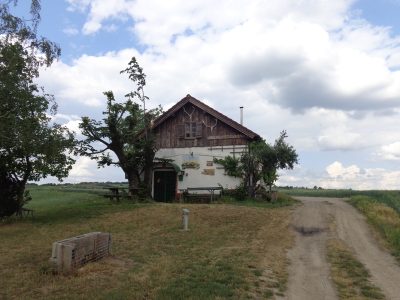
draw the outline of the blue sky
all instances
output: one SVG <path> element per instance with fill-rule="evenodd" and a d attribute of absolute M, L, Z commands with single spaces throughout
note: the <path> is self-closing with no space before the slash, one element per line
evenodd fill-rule
<path fill-rule="evenodd" d="M 129 33 L 127 29 L 121 28 L 128 23 L 133 23 L 128 21 L 120 24 L 118 30 L 109 32 L 105 31 L 100 32 L 90 35 L 86 35 L 78 34 L 86 19 L 86 14 L 73 11 L 68 11 L 68 4 L 60 0 L 54 1 L 48 0 L 42 2 L 43 7 L 42 14 L 43 19 L 41 25 L 40 30 L 50 39 L 58 42 L 62 48 L 63 54 L 62 59 L 67 62 L 71 62 L 75 58 L 84 54 L 91 55 L 100 55 L 110 51 L 115 51 L 130 47 L 141 48 L 138 44 L 137 38 Z M 109 23 L 105 22 L 106 27 Z"/>
<path fill-rule="evenodd" d="M 54 95 L 60 105 L 56 121 L 65 124 L 79 134 L 78 125 L 80 116 L 100 117 L 105 104 L 103 91 L 112 90 L 121 98 L 132 89 L 130 82 L 120 74 L 132 56 L 136 56 L 148 77 L 147 93 L 152 107 L 161 104 L 166 110 L 188 93 L 238 121 L 240 105 L 245 105 L 245 125 L 272 143 L 282 129 L 287 129 L 289 140 L 299 152 L 300 164 L 293 171 L 281 172 L 279 183 L 283 185 L 338 187 L 361 189 L 400 189 L 400 134 L 399 130 L 400 98 L 400 0 L 315 0 L 311 1 L 285 0 L 188 1 L 136 0 L 43 0 L 40 33 L 59 44 L 62 49 L 61 59 L 51 67 L 42 71 L 38 82 Z M 85 158 L 80 158 L 66 181 L 72 182 L 110 180 L 123 180 L 123 173 L 115 168 L 97 169 L 95 163 Z M 20 5 L 16 10 L 20 13 L 25 9 Z"/>
<path fill-rule="evenodd" d="M 360 16 L 375 25 L 383 26 L 387 26 L 392 28 L 394 34 L 400 34 L 400 21 L 398 17 L 398 14 L 400 10 L 400 1 L 396 0 L 362 0 L 356 2 L 352 9 L 359 10 Z"/>

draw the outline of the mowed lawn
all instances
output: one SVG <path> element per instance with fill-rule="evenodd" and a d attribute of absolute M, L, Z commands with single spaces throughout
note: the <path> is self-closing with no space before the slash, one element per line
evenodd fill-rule
<path fill-rule="evenodd" d="M 11 299 L 221 299 L 229 298 L 240 299 L 259 297 L 265 298 L 283 294 L 286 288 L 287 276 L 287 265 L 286 250 L 292 246 L 293 238 L 288 229 L 291 206 L 271 208 L 258 203 L 257 207 L 229 204 L 164 204 L 160 203 L 134 204 L 127 202 L 112 204 L 99 195 L 89 191 L 70 190 L 53 187 L 39 187 L 32 190 L 33 201 L 28 206 L 36 211 L 34 218 L 0 224 L 0 298 Z M 98 262 L 89 264 L 69 275 L 52 274 L 48 261 L 51 254 L 51 242 L 93 231 L 111 232 L 113 240 L 112 257 Z M 184 207 L 190 210 L 190 230 L 186 232 L 181 230 L 182 211 Z"/>

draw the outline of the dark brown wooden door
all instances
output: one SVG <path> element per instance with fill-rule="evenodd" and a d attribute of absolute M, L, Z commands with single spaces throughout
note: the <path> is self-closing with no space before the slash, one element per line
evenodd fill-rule
<path fill-rule="evenodd" d="M 171 202 L 175 199 L 176 189 L 176 180 L 177 176 L 175 171 L 154 171 L 154 200 L 162 202 Z"/>

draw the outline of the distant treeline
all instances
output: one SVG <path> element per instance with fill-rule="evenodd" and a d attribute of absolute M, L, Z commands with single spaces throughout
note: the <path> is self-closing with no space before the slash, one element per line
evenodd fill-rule
<path fill-rule="evenodd" d="M 128 185 L 128 183 L 127 181 L 123 182 L 114 182 L 109 181 L 105 182 L 90 182 L 70 183 L 46 183 L 42 184 L 32 183 L 28 183 L 27 186 L 72 186 L 81 186 L 79 187 L 85 186 L 83 187 L 90 186 L 98 186 L 100 187 L 114 185 Z"/>

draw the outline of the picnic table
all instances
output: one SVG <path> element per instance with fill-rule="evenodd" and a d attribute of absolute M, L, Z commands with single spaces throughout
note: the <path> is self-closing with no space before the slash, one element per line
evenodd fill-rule
<path fill-rule="evenodd" d="M 30 216 L 33 218 L 33 212 L 35 212 L 31 209 L 24 208 L 20 208 L 16 213 L 16 217 L 17 216 L 21 218 L 25 217 Z"/>
<path fill-rule="evenodd" d="M 104 189 L 108 189 L 110 192 L 106 194 L 104 194 L 104 197 L 108 198 L 112 201 L 115 199 L 118 203 L 120 200 L 120 198 L 129 198 L 133 199 L 133 197 L 139 195 L 143 190 L 143 188 L 137 188 L 129 189 L 125 187 L 116 187 L 112 186 L 114 187 L 107 187 Z M 127 192 L 130 191 L 130 194 Z"/>
<path fill-rule="evenodd" d="M 117 187 L 108 187 L 104 189 L 107 189 L 111 192 L 107 194 L 102 195 L 105 197 L 110 199 L 112 202 L 114 198 L 118 203 L 120 200 L 120 199 L 123 195 L 126 189 L 125 188 Z"/>

